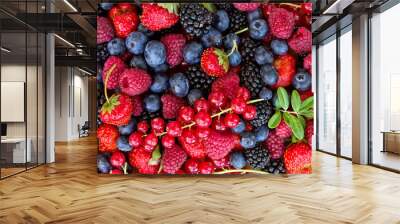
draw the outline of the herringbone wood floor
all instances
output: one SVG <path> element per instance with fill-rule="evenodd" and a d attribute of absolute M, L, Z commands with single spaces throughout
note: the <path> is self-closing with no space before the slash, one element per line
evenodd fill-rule
<path fill-rule="evenodd" d="M 352 165 L 349 161 L 340 159 L 321 153 L 314 153 L 314 174 L 285 177 L 275 176 L 232 176 L 215 178 L 205 177 L 161 177 L 101 176 L 97 175 L 95 166 L 96 142 L 94 138 L 87 138 L 80 141 L 57 145 L 57 163 L 43 166 L 19 175 L 0 181 L 0 223 L 164 223 L 176 224 L 181 223 L 344 223 L 372 223 L 377 224 L 400 223 L 400 175 L 366 166 Z"/>

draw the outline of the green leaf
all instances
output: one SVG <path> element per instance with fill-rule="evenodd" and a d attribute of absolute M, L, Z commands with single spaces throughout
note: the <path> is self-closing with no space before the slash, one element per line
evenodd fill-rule
<path fill-rule="evenodd" d="M 294 135 L 297 139 L 302 140 L 304 137 L 304 129 L 299 119 L 293 115 L 289 113 L 285 112 L 284 115 L 284 119 L 285 121 L 292 130 L 292 131 Z"/>
<path fill-rule="evenodd" d="M 297 117 L 302 125 L 305 130 L 306 124 L 306 122 L 303 116 L 299 115 L 297 115 Z"/>
<path fill-rule="evenodd" d="M 106 101 L 102 106 L 101 111 L 104 113 L 112 113 L 112 112 L 116 106 L 120 105 L 120 103 L 119 99 L 120 95 L 118 94 L 113 94 L 109 99 L 109 101 Z"/>
<path fill-rule="evenodd" d="M 311 108 L 313 108 L 314 102 L 314 97 L 312 96 L 308 98 L 302 102 L 300 109 L 300 111 L 306 111 L 310 109 Z"/>
<path fill-rule="evenodd" d="M 279 103 L 285 111 L 286 110 L 289 108 L 289 97 L 287 92 L 283 87 L 279 87 L 277 91 L 277 92 Z"/>
<path fill-rule="evenodd" d="M 215 55 L 216 54 L 218 58 L 219 65 L 222 65 L 223 67 L 225 72 L 228 72 L 229 68 L 229 60 L 227 55 L 223 50 L 216 48 L 214 51 Z"/>
<path fill-rule="evenodd" d="M 297 90 L 294 90 L 292 93 L 291 97 L 291 101 L 292 107 L 295 112 L 299 112 L 299 111 L 301 107 L 301 99 L 299 94 Z"/>
<path fill-rule="evenodd" d="M 314 111 L 313 110 L 309 110 L 307 111 L 301 111 L 303 112 L 299 113 L 308 119 L 312 119 L 314 116 Z"/>
<path fill-rule="evenodd" d="M 297 139 L 295 135 L 292 135 L 291 142 L 294 143 L 298 142 L 300 140 L 298 139 Z"/>
<path fill-rule="evenodd" d="M 160 147 L 157 145 L 155 150 L 152 153 L 152 158 L 149 160 L 148 164 L 151 165 L 155 165 L 159 164 L 161 156 Z"/>
<path fill-rule="evenodd" d="M 214 4 L 212 3 L 202 3 L 203 7 L 207 9 L 208 11 L 213 12 L 213 13 L 217 11 L 217 10 Z"/>
<path fill-rule="evenodd" d="M 268 123 L 268 127 L 271 129 L 273 129 L 277 127 L 281 121 L 282 118 L 281 113 L 280 111 L 276 111 L 274 115 L 269 119 Z"/>

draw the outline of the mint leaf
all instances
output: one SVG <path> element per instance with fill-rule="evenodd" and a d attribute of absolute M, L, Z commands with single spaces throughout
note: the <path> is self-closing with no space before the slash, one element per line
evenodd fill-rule
<path fill-rule="evenodd" d="M 277 91 L 277 92 L 279 103 L 285 111 L 286 110 L 289 108 L 289 97 L 287 92 L 283 87 L 279 87 Z"/>
<path fill-rule="evenodd" d="M 268 123 L 268 127 L 271 129 L 273 129 L 277 127 L 281 121 L 282 118 L 281 113 L 280 111 L 276 111 L 274 115 L 269 119 Z"/>
<path fill-rule="evenodd" d="M 291 102 L 293 110 L 298 113 L 301 107 L 301 99 L 299 94 L 297 90 L 294 90 L 292 93 L 291 98 Z"/>
<path fill-rule="evenodd" d="M 305 130 L 306 124 L 306 122 L 303 116 L 299 115 L 297 115 L 297 117 L 302 125 Z"/>
<path fill-rule="evenodd" d="M 300 109 L 300 111 L 306 111 L 312 108 L 313 108 L 314 102 L 314 97 L 312 96 L 308 98 L 302 102 Z"/>
<path fill-rule="evenodd" d="M 304 137 L 304 129 L 299 119 L 293 115 L 289 113 L 284 113 L 284 119 L 285 121 L 292 130 L 293 134 L 297 139 L 302 140 Z"/>
<path fill-rule="evenodd" d="M 299 113 L 308 119 L 312 119 L 314 116 L 314 111 L 313 110 L 309 110 L 307 111 L 301 111 L 303 112 Z"/>

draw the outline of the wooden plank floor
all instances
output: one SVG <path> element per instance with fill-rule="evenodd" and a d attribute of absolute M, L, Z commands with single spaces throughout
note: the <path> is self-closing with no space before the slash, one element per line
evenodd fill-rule
<path fill-rule="evenodd" d="M 232 176 L 215 178 L 201 177 L 162 177 L 98 176 L 95 167 L 96 143 L 95 138 L 87 138 L 80 141 L 57 145 L 57 163 L 37 168 L 16 176 L 0 181 L 0 223 L 155 223 L 298 223 L 370 223 L 379 224 L 400 223 L 400 175 L 371 167 L 354 165 L 348 161 L 320 153 L 314 153 L 314 173 L 310 175 L 302 175 L 286 177 L 272 176 Z"/>

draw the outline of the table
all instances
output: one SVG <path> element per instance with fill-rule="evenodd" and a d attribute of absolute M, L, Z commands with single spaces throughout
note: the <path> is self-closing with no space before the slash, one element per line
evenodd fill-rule
<path fill-rule="evenodd" d="M 31 152 L 31 148 L 32 142 L 30 138 L 27 138 L 25 142 L 25 138 L 4 138 L 6 139 L 1 139 L 2 151 L 2 153 L 7 151 L 11 151 L 12 153 L 12 160 L 13 161 L 8 161 L 16 164 L 21 163 L 31 162 L 31 156 L 32 158 Z M 26 153 L 25 150 L 25 146 L 26 142 L 28 143 L 26 149 Z M 9 148 L 11 146 L 14 148 Z M 11 156 L 10 155 L 10 160 L 11 160 Z"/>
<path fill-rule="evenodd" d="M 384 131 L 380 132 L 383 134 L 383 148 L 382 152 L 389 152 L 393 153 L 400 154 L 400 131 Z"/>

